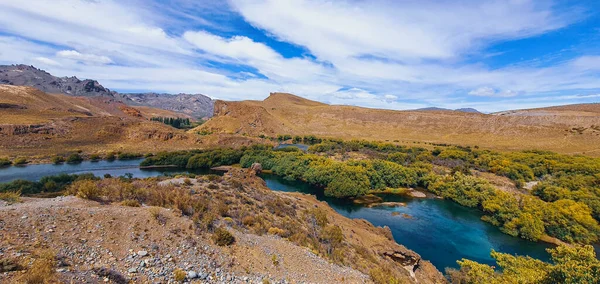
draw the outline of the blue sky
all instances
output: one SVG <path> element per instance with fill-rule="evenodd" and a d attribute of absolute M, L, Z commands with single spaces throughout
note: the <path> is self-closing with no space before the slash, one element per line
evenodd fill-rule
<path fill-rule="evenodd" d="M 138 91 L 201 93 L 214 98 L 227 100 L 264 99 L 271 92 L 287 92 L 327 103 L 391 109 L 410 109 L 433 106 L 450 108 L 473 107 L 486 112 L 564 104 L 600 102 L 600 1 L 472 0 L 403 1 L 383 0 L 344 0 L 328 1 L 306 0 L 114 0 L 0 0 L 0 64 L 30 64 L 59 76 L 75 76 L 99 80 L 106 87 L 123 92 Z"/>

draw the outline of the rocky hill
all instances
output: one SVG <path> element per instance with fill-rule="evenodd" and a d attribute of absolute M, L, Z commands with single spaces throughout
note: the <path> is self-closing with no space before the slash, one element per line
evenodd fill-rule
<path fill-rule="evenodd" d="M 198 147 L 199 142 L 196 136 L 158 122 L 149 121 L 149 118 L 157 115 L 168 116 L 177 116 L 172 112 L 145 107 L 131 107 L 109 96 L 77 97 L 58 94 L 49 94 L 31 87 L 0 85 L 0 156 L 11 156 L 22 155 L 33 156 L 82 151 L 90 153 L 105 151 L 118 151 L 141 152 Z"/>
<path fill-rule="evenodd" d="M 325 203 L 317 201 L 313 196 L 295 193 L 275 192 L 268 189 L 264 181 L 246 170 L 233 169 L 223 177 L 208 176 L 186 179 L 148 179 L 129 182 L 117 179 L 76 182 L 68 192 L 94 201 L 69 196 L 50 199 L 24 198 L 22 203 L 0 204 L 0 226 L 3 236 L 0 240 L 0 274 L 0 282 L 13 283 L 21 281 L 31 283 L 40 278 L 58 283 L 173 283 L 186 281 L 193 283 L 374 283 L 446 283 L 444 277 L 432 264 L 393 240 L 389 229 L 374 226 L 363 220 L 352 220 L 338 214 Z"/>
<path fill-rule="evenodd" d="M 147 106 L 172 111 L 181 114 L 178 116 L 188 116 L 194 118 L 210 117 L 213 112 L 213 101 L 209 97 L 198 94 L 179 94 L 175 95 L 150 93 L 139 93 L 135 94 L 121 93 L 116 92 L 104 87 L 98 81 L 87 79 L 82 81 L 76 77 L 56 77 L 45 71 L 36 68 L 32 66 L 22 65 L 4 65 L 0 67 L 0 84 L 20 86 L 28 86 L 36 88 L 47 93 L 60 94 L 89 97 L 97 96 L 113 98 L 126 104 L 134 106 Z"/>
<path fill-rule="evenodd" d="M 317 136 L 356 139 L 386 140 L 391 142 L 415 144 L 445 144 L 468 145 L 500 150 L 524 150 L 531 149 L 546 150 L 574 154 L 600 155 L 600 104 L 593 104 L 490 114 L 473 113 L 453 111 L 397 111 L 373 109 L 349 106 L 328 105 L 308 100 L 289 94 L 274 93 L 263 101 L 249 101 L 233 102 L 217 101 L 213 118 L 198 129 L 215 133 L 235 133 L 239 134 L 275 136 L 279 134 L 302 135 L 312 134 Z"/>

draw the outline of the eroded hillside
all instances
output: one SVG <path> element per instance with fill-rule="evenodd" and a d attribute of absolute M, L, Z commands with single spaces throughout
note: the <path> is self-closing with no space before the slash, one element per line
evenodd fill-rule
<path fill-rule="evenodd" d="M 196 136 L 160 123 L 148 121 L 150 117 L 157 115 L 168 116 L 176 116 L 175 113 L 146 107 L 140 108 L 131 107 L 107 97 L 74 97 L 63 95 L 48 94 L 33 88 L 4 85 L 0 85 L 0 155 L 13 156 L 20 154 L 32 156 L 82 150 L 87 152 L 104 151 L 126 151 L 141 152 L 196 147 L 199 142 Z"/>
<path fill-rule="evenodd" d="M 68 192 L 94 201 L 85 200 L 70 196 L 51 199 L 25 199 L 23 203 L 0 205 L 0 228 L 3 233 L 0 254 L 3 267 L 8 273 L 0 274 L 0 282 L 23 280 L 40 275 L 39 266 L 47 267 L 45 279 L 79 283 L 90 280 L 120 283 L 172 282 L 185 279 L 202 283 L 262 283 L 303 283 L 370 283 L 374 281 L 385 283 L 391 279 L 400 283 L 442 283 L 446 280 L 429 262 L 421 259 L 419 255 L 394 242 L 388 229 L 378 228 L 363 220 L 352 220 L 339 215 L 325 203 L 319 202 L 312 196 L 294 193 L 275 192 L 268 189 L 263 181 L 250 171 L 233 169 L 225 177 L 203 176 L 197 178 L 161 180 L 153 179 L 127 181 L 118 179 L 82 180 L 72 185 Z M 218 238 L 223 228 L 231 233 L 233 238 Z"/>
<path fill-rule="evenodd" d="M 576 107 L 553 108 L 543 111 L 523 111 L 492 114 L 469 113 L 454 111 L 400 111 L 373 109 L 350 106 L 327 105 L 288 94 L 274 93 L 263 101 L 249 101 L 233 102 L 217 101 L 215 105 L 215 116 L 200 128 L 217 133 L 234 133 L 239 134 L 275 136 L 279 134 L 304 135 L 311 134 L 323 137 L 357 138 L 394 141 L 412 143 L 416 142 L 439 143 L 476 146 L 500 150 L 516 150 L 531 149 L 548 150 L 564 153 L 575 154 L 580 153 L 596 156 L 600 155 L 600 105 L 593 104 Z"/>

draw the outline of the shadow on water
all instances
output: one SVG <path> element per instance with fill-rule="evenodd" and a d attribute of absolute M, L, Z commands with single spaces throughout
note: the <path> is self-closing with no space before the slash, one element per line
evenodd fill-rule
<path fill-rule="evenodd" d="M 441 272 L 447 267 L 458 268 L 456 261 L 464 258 L 491 265 L 495 265 L 495 261 L 491 258 L 490 253 L 492 249 L 501 252 L 520 255 L 526 255 L 549 262 L 549 255 L 545 250 L 553 246 L 549 244 L 532 242 L 504 234 L 497 228 L 480 220 L 482 213 L 476 209 L 463 207 L 449 200 L 435 199 L 421 199 L 390 195 L 381 195 L 384 201 L 403 202 L 407 206 L 393 207 L 374 207 L 370 208 L 354 204 L 351 201 L 324 197 L 323 190 L 302 182 L 286 180 L 278 176 L 272 175 L 262 175 L 270 189 L 279 191 L 308 193 L 315 195 L 320 201 L 325 201 L 340 214 L 350 218 L 358 218 L 367 220 L 376 226 L 389 226 L 397 242 L 418 253 L 425 259 L 431 261 Z"/>

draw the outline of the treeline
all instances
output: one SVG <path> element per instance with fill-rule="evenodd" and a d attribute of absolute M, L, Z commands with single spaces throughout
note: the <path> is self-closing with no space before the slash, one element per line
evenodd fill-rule
<path fill-rule="evenodd" d="M 189 118 L 183 118 L 175 117 L 177 118 L 169 117 L 153 117 L 149 120 L 160 122 L 171 126 L 177 128 L 190 128 L 192 125 Z"/>
<path fill-rule="evenodd" d="M 528 257 L 516 256 L 492 251 L 491 255 L 496 261 L 500 269 L 473 261 L 464 259 L 458 262 L 461 267 L 461 270 L 448 269 L 446 272 L 452 283 L 487 283 L 491 284 L 516 283 L 546 284 L 563 283 L 599 283 L 600 275 L 600 262 L 596 257 L 593 246 L 567 246 L 563 245 L 556 248 L 548 249 L 553 263 L 548 263 Z"/>
<path fill-rule="evenodd" d="M 327 196 L 340 197 L 356 197 L 370 192 L 392 188 L 421 186 L 432 192 L 466 206 L 481 209 L 485 214 L 483 219 L 499 227 L 504 233 L 536 241 L 546 234 L 571 243 L 591 243 L 597 241 L 600 234 L 599 218 L 600 214 L 600 159 L 581 156 L 572 156 L 536 151 L 502 153 L 467 147 L 449 147 L 430 150 L 419 147 L 408 147 L 369 141 L 345 141 L 334 139 L 321 139 L 321 142 L 311 146 L 306 154 L 294 148 L 276 150 L 264 145 L 238 149 L 219 149 L 206 151 L 163 153 L 144 161 L 143 165 L 175 165 L 192 169 L 240 163 L 242 167 L 247 167 L 256 162 L 261 163 L 263 169 L 292 180 L 301 180 L 322 188 Z M 489 172 L 512 179 L 519 188 L 530 182 L 538 182 L 530 193 L 508 193 L 495 188 L 485 180 L 472 175 L 473 171 Z M 360 152 L 360 160 L 349 158 L 345 161 L 334 160 L 327 157 L 341 154 L 351 158 L 351 152 Z"/>
<path fill-rule="evenodd" d="M 0 193 L 7 192 L 18 192 L 24 195 L 29 195 L 43 193 L 54 193 L 63 191 L 72 183 L 79 180 L 95 180 L 99 179 L 92 174 L 88 174 L 64 174 L 53 176 L 47 176 L 42 178 L 38 181 L 17 180 L 7 183 L 0 184 Z"/>

